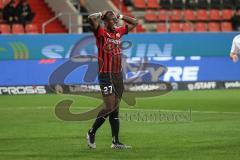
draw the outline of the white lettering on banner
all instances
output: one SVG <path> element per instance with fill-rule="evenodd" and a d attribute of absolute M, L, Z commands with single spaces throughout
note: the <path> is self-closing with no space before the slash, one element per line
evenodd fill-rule
<path fill-rule="evenodd" d="M 182 69 L 181 67 L 168 67 L 168 70 L 164 76 L 164 81 L 170 81 L 171 79 L 172 77 L 174 81 L 181 81 Z"/>
<path fill-rule="evenodd" d="M 47 93 L 45 87 L 43 86 L 20 86 L 16 87 L 0 87 L 0 95 L 4 94 L 13 95 L 29 94 L 45 94 Z"/>
<path fill-rule="evenodd" d="M 62 55 L 64 51 L 64 47 L 60 45 L 51 45 L 44 47 L 42 50 L 42 54 L 48 58 L 64 58 Z"/>
<path fill-rule="evenodd" d="M 194 90 L 209 89 L 215 89 L 216 87 L 216 82 L 195 82 L 197 83 L 189 84 L 188 85 L 188 89 L 190 90 Z"/>
<path fill-rule="evenodd" d="M 164 44 L 162 49 L 159 45 L 154 43 L 149 43 L 151 44 L 138 44 L 136 45 L 136 49 L 132 49 L 132 47 L 128 48 L 130 49 L 123 50 L 123 52 L 126 56 L 130 57 L 134 56 L 139 57 L 146 57 L 144 56 L 153 57 L 168 57 L 172 55 L 173 45 L 171 44 Z M 68 48 L 64 48 L 64 46 L 56 44 L 52 44 L 54 45 L 49 45 L 44 47 L 42 50 L 42 55 L 46 56 L 46 58 L 69 58 L 71 52 L 73 48 L 73 46 L 71 46 Z M 81 55 L 89 55 L 97 54 L 97 47 L 95 46 L 93 50 L 89 51 L 90 50 L 86 49 L 83 48 L 79 51 Z M 118 40 L 109 40 L 109 42 L 119 44 L 121 42 Z M 88 53 L 90 52 L 96 52 L 94 53 Z"/>
<path fill-rule="evenodd" d="M 162 73 L 165 72 L 165 68 L 161 67 L 157 68 L 156 69 L 152 67 L 149 67 L 145 70 L 149 71 L 149 72 L 151 75 L 151 82 L 155 82 L 159 81 L 159 79 L 160 75 L 164 74 Z"/>
<path fill-rule="evenodd" d="M 100 86 L 98 85 L 82 85 L 78 86 L 80 85 L 76 85 L 74 86 L 69 86 L 69 89 L 71 93 L 76 93 L 86 91 L 84 92 L 89 91 L 96 91 L 94 92 L 99 91 L 100 91 Z"/>
<path fill-rule="evenodd" d="M 136 86 L 138 85 L 131 87 L 129 87 L 129 91 L 136 91 L 134 92 L 139 91 L 146 91 L 161 90 L 166 90 L 167 88 L 166 84 L 157 84 L 159 85 L 153 84 L 143 84 L 141 85 L 140 85 Z"/>
<path fill-rule="evenodd" d="M 148 49 L 146 55 L 150 57 L 154 57 L 165 56 L 171 56 L 172 52 L 172 48 L 173 48 L 172 44 L 165 44 L 163 48 L 163 49 L 162 51 L 158 44 L 149 44 Z M 137 53 L 136 55 L 138 56 Z"/>
<path fill-rule="evenodd" d="M 188 66 L 183 68 L 181 67 L 168 67 L 168 70 L 164 76 L 164 81 L 170 81 L 172 79 L 175 81 L 194 81 L 198 80 L 198 76 L 199 68 L 198 66 Z"/>
<path fill-rule="evenodd" d="M 237 82 L 225 82 L 225 84 L 224 84 L 226 89 L 233 88 L 240 88 L 240 82 L 236 81 Z"/>
<path fill-rule="evenodd" d="M 146 44 L 138 44 L 137 46 L 136 53 L 136 57 L 145 57 L 146 49 Z M 127 53 L 130 55 L 133 55 L 133 53 L 131 52 Z M 131 51 L 133 51 L 132 49 Z"/>
<path fill-rule="evenodd" d="M 197 76 L 198 78 L 197 74 L 198 76 L 199 67 L 184 67 L 182 78 L 182 81 L 195 81 L 198 79 Z"/>

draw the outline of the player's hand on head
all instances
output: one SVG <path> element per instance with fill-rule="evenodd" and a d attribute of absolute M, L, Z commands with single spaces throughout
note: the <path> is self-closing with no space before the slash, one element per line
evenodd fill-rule
<path fill-rule="evenodd" d="M 121 14 L 120 13 L 116 13 L 116 15 L 117 19 L 121 19 Z"/>
<path fill-rule="evenodd" d="M 238 54 L 234 53 L 230 53 L 230 58 L 234 61 L 232 62 L 237 62 L 238 60 Z"/>
<path fill-rule="evenodd" d="M 108 11 L 106 10 L 105 10 L 101 12 L 102 14 L 101 20 L 102 18 L 103 20 L 103 18 Z"/>

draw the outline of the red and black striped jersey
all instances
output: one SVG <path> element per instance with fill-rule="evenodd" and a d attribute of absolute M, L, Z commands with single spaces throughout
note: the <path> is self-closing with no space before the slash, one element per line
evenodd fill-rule
<path fill-rule="evenodd" d="M 98 56 L 99 72 L 103 73 L 107 73 L 109 72 L 113 73 L 117 73 L 121 72 L 122 68 L 122 64 L 121 47 L 121 38 L 123 35 L 128 33 L 128 26 L 126 25 L 124 26 L 115 28 L 114 32 L 109 32 L 103 27 L 99 26 L 96 32 L 95 33 L 96 40 L 96 44 L 98 48 Z"/>

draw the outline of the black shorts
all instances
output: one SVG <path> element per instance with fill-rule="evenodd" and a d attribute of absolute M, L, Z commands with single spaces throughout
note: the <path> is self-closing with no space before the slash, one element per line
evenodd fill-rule
<path fill-rule="evenodd" d="M 98 77 L 99 81 L 99 83 L 101 90 L 103 96 L 106 96 L 114 94 L 120 98 L 122 97 L 123 91 L 124 90 L 123 79 L 122 72 L 118 73 L 99 73 Z"/>

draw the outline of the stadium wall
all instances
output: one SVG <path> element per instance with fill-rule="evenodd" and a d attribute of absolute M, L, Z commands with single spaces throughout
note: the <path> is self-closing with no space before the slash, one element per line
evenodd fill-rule
<path fill-rule="evenodd" d="M 231 43 L 233 38 L 238 33 L 186 33 L 166 34 L 162 34 L 150 33 L 148 34 L 130 34 L 124 37 L 122 45 L 123 45 L 123 53 L 128 57 L 145 57 L 188 56 L 228 56 L 231 47 Z M 97 53 L 97 50 L 95 44 L 95 39 L 92 34 L 77 34 L 73 35 L 27 35 L 15 36 L 1 35 L 0 40 L 0 60 L 23 59 L 31 59 L 54 58 L 69 58 L 70 53 L 73 47 L 77 45 L 79 50 L 79 54 L 88 54 L 93 55 Z"/>
<path fill-rule="evenodd" d="M 124 42 L 122 45 L 124 52 L 127 56 L 124 60 L 124 73 L 125 81 L 133 79 L 132 84 L 136 84 L 155 85 L 157 89 L 163 81 L 171 84 L 173 89 L 178 90 L 218 89 L 216 88 L 225 89 L 240 88 L 240 63 L 233 63 L 228 56 L 232 40 L 237 33 L 202 33 L 184 34 L 130 34 L 124 38 Z M 92 55 L 96 55 L 97 51 L 95 44 L 95 40 L 92 34 L 81 34 L 79 35 L 41 35 L 0 36 L 0 95 L 5 94 L 44 94 L 53 92 L 47 86 L 53 85 L 63 91 L 85 91 L 87 86 L 87 91 L 89 91 L 97 86 L 97 63 L 91 59 L 84 61 L 76 62 L 68 57 Z M 134 88 L 141 91 L 145 89 L 140 85 Z M 75 86 L 71 88 L 71 85 L 83 85 L 85 89 L 80 88 Z M 146 62 L 143 69 L 141 65 Z"/>

